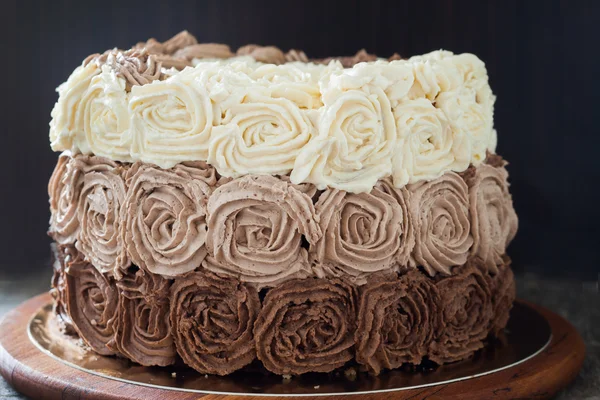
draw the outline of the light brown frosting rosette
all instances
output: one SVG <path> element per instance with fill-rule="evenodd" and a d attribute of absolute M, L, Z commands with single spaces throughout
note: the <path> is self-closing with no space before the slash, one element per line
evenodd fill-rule
<path fill-rule="evenodd" d="M 174 276 L 183 274 L 199 267 L 206 255 L 205 241 L 207 233 L 206 216 L 206 205 L 213 186 L 216 184 L 216 176 L 213 168 L 202 162 L 180 163 L 167 171 L 149 164 L 135 163 L 127 172 L 126 177 L 128 192 L 121 215 L 125 225 L 123 232 L 127 249 L 134 264 L 147 271 L 165 276 Z"/>
<path fill-rule="evenodd" d="M 218 273 L 223 273 L 237 277 L 242 281 L 255 284 L 258 288 L 275 285 L 284 280 L 307 275 L 309 270 L 307 251 L 302 246 L 303 237 L 310 243 L 315 243 L 321 235 L 321 231 L 316 221 L 314 207 L 310 197 L 293 185 L 272 176 L 247 176 L 232 180 L 218 187 L 208 201 L 208 230 L 207 247 L 215 261 L 205 263 L 205 268 Z"/>
<path fill-rule="evenodd" d="M 226 375 L 239 369 L 252 362 L 256 356 L 252 330 L 260 307 L 260 301 L 256 290 L 230 278 L 222 277 L 203 270 L 177 277 L 171 289 L 171 310 L 170 315 L 174 338 L 178 353 L 186 364 L 201 373 L 209 374 Z"/>
<path fill-rule="evenodd" d="M 450 275 L 450 270 L 452 266 L 462 265 L 466 262 L 473 240 L 471 233 L 468 191 L 467 185 L 459 175 L 453 172 L 449 172 L 432 181 L 408 185 L 408 189 L 411 193 L 410 212 L 416 232 L 416 241 L 410 264 L 421 266 L 432 276 L 439 272 L 445 275 Z"/>
<path fill-rule="evenodd" d="M 117 76 L 122 76 L 126 81 L 126 90 L 130 91 L 132 86 L 148 84 L 155 80 L 161 79 L 161 71 L 162 65 L 156 56 L 149 54 L 147 50 L 132 49 L 124 52 L 111 52 L 108 56 L 106 63 L 109 66 L 116 72 Z"/>
<path fill-rule="evenodd" d="M 497 166 L 485 163 L 476 167 L 471 167 L 462 174 L 469 188 L 469 202 L 473 243 L 471 254 L 482 259 L 485 267 L 492 273 L 498 273 L 496 265 L 500 263 L 508 245 L 516 234 L 518 227 L 518 219 L 513 207 L 512 198 L 509 192 L 508 174 L 502 161 L 496 158 L 492 160 Z"/>
<path fill-rule="evenodd" d="M 257 355 L 267 370 L 277 374 L 299 375 L 308 372 L 329 372 L 342 366 L 353 358 L 354 333 L 356 328 L 356 290 L 350 283 L 340 279 L 307 278 L 291 280 L 271 289 L 267 294 L 254 328 Z"/>
<path fill-rule="evenodd" d="M 375 186 L 370 193 L 350 193 L 334 189 L 327 189 L 320 196 L 315 207 L 323 236 L 310 250 L 310 257 L 326 275 L 341 276 L 349 276 L 358 284 L 364 283 L 368 275 L 380 271 L 392 271 L 398 268 L 398 255 L 406 262 L 410 253 L 412 233 L 405 200 L 406 191 L 394 191 L 395 197 Z"/>
<path fill-rule="evenodd" d="M 198 43 L 196 38 L 186 30 L 183 30 L 166 41 L 162 43 L 153 38 L 152 38 L 145 42 L 139 42 L 133 47 L 140 49 L 145 48 L 152 54 L 161 54 L 172 55 L 179 50 Z"/>
<path fill-rule="evenodd" d="M 103 355 L 112 355 L 116 353 L 106 345 L 114 338 L 114 322 L 118 315 L 116 311 L 118 306 L 118 294 L 113 281 L 108 277 L 102 274 L 91 264 L 87 262 L 81 256 L 77 256 L 67 263 L 66 276 L 66 285 L 67 311 L 71 318 L 74 328 L 80 337 L 86 343 L 97 353 Z"/>
<path fill-rule="evenodd" d="M 226 59 L 234 56 L 229 46 L 224 44 L 210 43 L 203 43 L 201 44 L 193 44 L 178 50 L 174 55 L 174 57 L 188 60 L 209 58 L 212 59 Z"/>
<path fill-rule="evenodd" d="M 254 44 L 249 44 L 239 48 L 236 53 L 237 56 L 251 56 L 257 61 L 265 63 L 278 64 L 282 64 L 286 62 L 286 55 L 278 48 L 274 46 L 262 46 Z"/>
<path fill-rule="evenodd" d="M 360 302 L 358 316 L 358 326 L 355 334 L 356 346 L 356 360 L 367 367 L 370 372 L 377 375 L 384 369 L 397 369 L 404 363 L 420 364 L 429 349 L 430 344 L 440 325 L 439 303 L 440 299 L 439 291 L 431 279 L 423 275 L 420 271 L 414 269 L 399 277 L 394 274 L 378 274 L 369 279 L 366 285 L 360 287 Z"/>
<path fill-rule="evenodd" d="M 139 269 L 127 272 L 116 284 L 119 291 L 118 312 L 114 327 L 115 333 L 114 339 L 107 345 L 112 349 L 133 361 L 145 366 L 165 366 L 173 364 L 176 358 L 176 349 L 171 333 L 171 327 L 169 315 L 170 310 L 169 303 L 170 281 L 158 275 L 149 273 Z"/>
<path fill-rule="evenodd" d="M 361 62 L 370 62 L 377 61 L 378 57 L 374 54 L 369 53 L 364 49 L 360 49 L 355 55 L 351 56 L 346 56 L 330 57 L 322 59 L 314 59 L 310 61 L 323 64 L 328 64 L 332 61 L 339 61 L 344 68 L 350 68 L 357 64 Z M 394 54 L 393 59 L 397 59 L 397 54 Z"/>
<path fill-rule="evenodd" d="M 53 260 L 53 275 L 51 281 L 51 288 L 50 293 L 53 300 L 53 310 L 57 318 L 60 327 L 63 332 L 70 335 L 76 334 L 71 318 L 67 310 L 66 275 L 66 270 L 68 266 L 79 254 L 73 245 L 58 245 L 52 242 L 51 249 Z"/>
<path fill-rule="evenodd" d="M 491 329 L 491 333 L 497 336 L 506 326 L 509 319 L 510 314 L 516 295 L 516 287 L 513 273 L 510 266 L 511 262 L 510 258 L 504 254 L 501 262 L 497 267 L 498 272 L 489 279 L 491 279 L 493 314 Z"/>
<path fill-rule="evenodd" d="M 59 158 L 48 185 L 48 190 L 51 216 L 50 220 L 49 235 L 59 244 L 74 244 L 79 230 L 79 222 L 77 216 L 77 207 L 81 190 L 83 183 L 83 172 L 80 167 L 69 154 L 63 153 Z"/>
<path fill-rule="evenodd" d="M 75 247 L 102 273 L 113 273 L 119 278 L 120 270 L 126 268 L 131 264 L 126 252 L 121 226 L 120 212 L 126 195 L 126 189 L 124 180 L 122 176 L 123 167 L 119 164 L 106 158 L 93 156 L 79 155 L 70 161 L 76 165 L 79 170 L 83 171 L 77 207 L 77 214 L 80 226 Z"/>
<path fill-rule="evenodd" d="M 447 363 L 463 359 L 484 346 L 483 342 L 488 334 L 493 315 L 492 293 L 490 280 L 477 268 L 472 265 L 466 265 L 460 267 L 456 267 L 452 276 L 442 278 L 436 284 L 440 294 L 441 319 L 440 327 L 435 338 L 431 344 L 429 354 L 429 359 L 439 364 Z"/>

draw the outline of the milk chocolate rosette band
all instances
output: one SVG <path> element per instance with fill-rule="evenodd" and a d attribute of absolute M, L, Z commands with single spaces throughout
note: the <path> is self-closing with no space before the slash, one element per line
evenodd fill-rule
<path fill-rule="evenodd" d="M 220 276 L 204 270 L 178 277 L 173 284 L 170 297 L 171 307 L 170 315 L 174 340 L 179 354 L 185 363 L 200 373 L 226 375 L 247 365 L 255 359 L 256 355 L 253 331 L 253 326 L 260 309 L 260 301 L 256 290 L 234 279 Z"/>
<path fill-rule="evenodd" d="M 137 363 L 146 366 L 165 366 L 173 364 L 176 358 L 176 350 L 171 331 L 169 294 L 171 282 L 157 274 L 153 274 L 137 268 L 132 268 L 115 284 L 119 294 L 117 316 L 114 322 L 114 339 L 107 344 L 109 348 Z"/>
<path fill-rule="evenodd" d="M 271 176 L 248 176 L 235 179 L 218 187 L 211 196 L 208 202 L 208 229 L 207 248 L 213 258 L 204 264 L 205 268 L 215 272 L 237 277 L 242 281 L 251 283 L 259 287 L 272 286 L 286 279 L 310 275 L 307 252 L 302 246 L 303 238 L 309 243 L 315 243 L 321 237 L 321 230 L 315 219 L 315 210 L 311 199 L 301 188 Z"/>
<path fill-rule="evenodd" d="M 468 187 L 460 176 L 452 171 L 432 181 L 413 184 L 408 186 L 411 197 L 410 210 L 416 232 L 414 250 L 411 257 L 411 264 L 421 266 L 431 275 L 439 273 L 446 275 L 451 275 L 451 267 L 464 264 L 467 260 L 473 241 L 470 222 Z"/>
<path fill-rule="evenodd" d="M 206 209 L 208 198 L 216 181 L 213 169 L 205 164 L 200 162 L 179 164 L 167 171 L 151 165 L 135 163 L 127 173 L 128 194 L 121 212 L 121 217 L 125 226 L 123 233 L 128 252 L 133 262 L 138 266 L 150 272 L 166 276 L 176 276 L 198 268 L 207 254 L 205 243 L 207 234 Z"/>
<path fill-rule="evenodd" d="M 316 204 L 316 210 L 323 236 L 310 250 L 311 257 L 324 273 L 336 276 L 347 276 L 359 283 L 364 283 L 368 275 L 380 271 L 393 271 L 398 269 L 399 265 L 406 265 L 410 253 L 414 244 L 414 235 L 407 208 L 408 192 L 387 186 L 394 196 L 376 186 L 370 193 L 355 194 L 335 189 L 327 189 L 320 196 Z M 382 182 L 385 187 L 388 182 Z"/>
<path fill-rule="evenodd" d="M 308 372 L 329 372 L 344 365 L 354 357 L 354 333 L 356 329 L 356 291 L 354 286 L 347 281 L 336 278 L 329 279 L 309 278 L 288 281 L 270 290 L 267 294 L 254 328 L 257 355 L 266 369 L 277 374 L 285 374 L 296 375 Z"/>
<path fill-rule="evenodd" d="M 360 288 L 360 302 L 358 314 L 358 326 L 355 334 L 356 344 L 356 360 L 367 367 L 369 371 L 376 375 L 384 369 L 396 369 L 406 362 L 415 365 L 420 364 L 424 356 L 427 356 L 433 339 L 441 326 L 440 297 L 439 291 L 433 281 L 417 270 L 413 270 L 399 277 L 393 274 L 377 274 L 371 277 L 366 284 Z"/>
<path fill-rule="evenodd" d="M 509 192 L 508 173 L 504 167 L 506 163 L 498 156 L 490 155 L 485 163 L 476 168 L 472 167 L 462 174 L 469 188 L 469 203 L 472 227 L 473 245 L 471 253 L 481 259 L 486 267 L 493 273 L 497 273 L 497 265 L 501 263 L 505 250 L 516 234 L 518 226 L 518 220 L 512 202 L 512 198 Z"/>
<path fill-rule="evenodd" d="M 59 158 L 49 182 L 48 189 L 51 216 L 50 221 L 49 234 L 57 244 L 74 244 L 79 230 L 79 222 L 77 214 L 77 207 L 79 200 L 80 191 L 83 184 L 83 170 L 76 165 L 74 159 L 67 153 L 63 153 Z"/>
<path fill-rule="evenodd" d="M 124 168 L 117 163 L 102 157 L 79 156 L 71 160 L 73 163 L 82 165 L 84 173 L 77 206 L 77 212 L 80 228 L 77 237 L 76 246 L 91 263 L 102 273 L 112 273 L 116 271 L 118 276 L 120 270 L 127 268 L 130 264 L 129 258 L 126 251 L 121 226 L 121 219 L 120 214 L 126 194 L 125 182 L 123 178 Z"/>

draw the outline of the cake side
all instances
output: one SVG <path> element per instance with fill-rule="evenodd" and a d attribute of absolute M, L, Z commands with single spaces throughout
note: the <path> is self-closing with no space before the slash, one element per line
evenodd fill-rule
<path fill-rule="evenodd" d="M 201 373 L 226 375 L 257 360 L 270 372 L 283 375 L 333 371 L 351 362 L 374 374 L 406 364 L 447 363 L 467 358 L 504 329 L 516 293 L 506 249 L 519 226 L 512 203 L 505 160 L 495 154 L 496 138 L 493 122 L 494 100 L 484 65 L 476 56 L 439 51 L 406 59 L 381 59 L 362 51 L 353 56 L 311 61 L 302 51 L 247 45 L 233 53 L 227 45 L 199 43 L 185 31 L 164 43 L 151 39 L 126 50 L 115 49 L 88 57 L 60 88 L 49 129 L 52 148 L 62 152 L 48 186 L 51 215 L 49 233 L 55 243 L 53 290 L 56 314 L 67 333 L 79 335 L 97 354 L 122 356 L 143 365 L 168 366 L 180 360 Z"/>

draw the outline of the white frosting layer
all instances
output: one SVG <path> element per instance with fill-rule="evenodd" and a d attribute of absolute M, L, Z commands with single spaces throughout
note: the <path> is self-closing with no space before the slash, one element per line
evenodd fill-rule
<path fill-rule="evenodd" d="M 352 192 L 368 192 L 381 177 L 392 176 L 395 186 L 435 179 L 448 171 L 462 172 L 471 164 L 481 164 L 487 150 L 494 152 L 497 139 L 493 124 L 494 96 L 490 88 L 484 63 L 472 54 L 455 55 L 446 51 L 436 51 L 406 60 L 361 63 L 345 70 L 337 60 L 325 65 L 295 62 L 281 65 L 264 64 L 247 57 L 216 61 L 197 60 L 193 68 L 189 67 L 180 72 L 173 69 L 163 71 L 167 79 L 126 90 L 126 82 L 107 66 L 99 68 L 93 63 L 78 67 L 64 84 L 58 88 L 59 98 L 52 112 L 50 127 L 51 146 L 56 151 L 70 150 L 75 153 L 90 153 L 126 162 L 139 160 L 168 168 L 180 162 L 197 160 L 208 161 L 224 176 L 233 177 L 249 174 L 290 174 L 293 183 L 311 182 L 321 189 L 332 187 Z"/>

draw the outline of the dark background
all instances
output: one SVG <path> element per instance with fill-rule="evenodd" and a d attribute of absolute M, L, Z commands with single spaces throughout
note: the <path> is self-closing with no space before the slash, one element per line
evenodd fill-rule
<path fill-rule="evenodd" d="M 246 43 L 273 44 L 285 49 L 302 48 L 311 57 L 352 54 L 361 47 L 385 57 L 397 51 L 404 57 L 443 48 L 456 52 L 473 52 L 486 62 L 492 88 L 497 96 L 495 122 L 499 139 L 498 152 L 509 160 L 513 194 L 521 228 L 509 251 L 516 270 L 596 281 L 600 273 L 600 50 L 600 1 L 290 1 L 264 2 L 242 1 L 148 1 L 140 2 L 77 1 L 13 1 L 2 5 L 2 86 L 1 104 L 2 121 L 0 169 L 0 223 L 0 274 L 22 273 L 46 265 L 49 253 L 47 236 L 48 212 L 46 185 L 58 155 L 49 149 L 48 130 L 51 109 L 57 97 L 54 90 L 87 55 L 114 47 L 124 48 L 153 36 L 161 41 L 186 28 L 202 42 L 223 42 L 235 48 Z"/>

